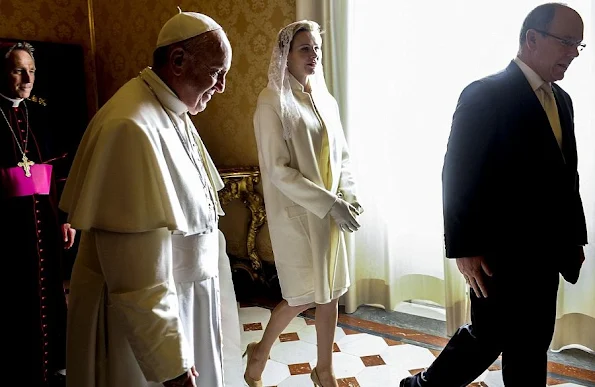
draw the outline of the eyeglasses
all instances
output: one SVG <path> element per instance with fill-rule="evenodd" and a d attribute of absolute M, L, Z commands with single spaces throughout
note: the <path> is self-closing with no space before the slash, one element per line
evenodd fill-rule
<path fill-rule="evenodd" d="M 568 48 L 577 49 L 579 52 L 583 50 L 586 46 L 586 44 L 581 41 L 573 41 L 561 38 L 557 36 L 551 34 L 545 31 L 534 29 L 535 31 L 547 36 L 555 39 L 559 42 L 565 47 Z"/>

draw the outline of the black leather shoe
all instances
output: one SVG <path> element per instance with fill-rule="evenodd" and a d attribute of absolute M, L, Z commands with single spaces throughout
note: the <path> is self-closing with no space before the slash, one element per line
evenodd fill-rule
<path fill-rule="evenodd" d="M 403 379 L 402 379 L 399 385 L 399 387 L 420 387 L 420 385 L 417 379 L 419 378 L 419 375 L 417 374 Z"/>

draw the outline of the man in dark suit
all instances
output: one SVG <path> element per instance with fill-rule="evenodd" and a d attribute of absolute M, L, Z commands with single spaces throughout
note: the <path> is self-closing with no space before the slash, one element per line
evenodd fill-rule
<path fill-rule="evenodd" d="M 401 386 L 465 386 L 479 376 L 502 354 L 503 378 L 506 386 L 546 386 L 547 354 L 554 330 L 559 272 L 569 282 L 576 283 L 584 257 L 583 247 L 587 242 L 585 219 L 579 192 L 579 182 L 571 97 L 554 82 L 563 79 L 566 70 L 582 49 L 583 23 L 578 13 L 563 4 L 549 3 L 537 7 L 528 14 L 521 29 L 518 54 L 505 70 L 472 83 L 462 91 L 454 116 L 443 169 L 443 195 L 446 251 L 447 257 L 456 259 L 458 267 L 471 288 L 471 324 L 459 328 L 442 352 L 427 370 L 401 381 Z"/>

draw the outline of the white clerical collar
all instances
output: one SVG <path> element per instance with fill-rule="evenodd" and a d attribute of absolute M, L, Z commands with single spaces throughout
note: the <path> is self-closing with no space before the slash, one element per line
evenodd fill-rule
<path fill-rule="evenodd" d="M 18 98 L 16 99 L 8 97 L 1 93 L 0 92 L 0 96 L 11 102 L 12 102 L 12 107 L 19 107 L 20 104 L 23 99 L 24 98 Z"/>
<path fill-rule="evenodd" d="M 147 67 L 141 71 L 140 76 L 142 79 L 149 83 L 149 84 L 161 102 L 165 107 L 173 112 L 178 116 L 188 112 L 188 108 L 154 71 L 149 67 Z"/>

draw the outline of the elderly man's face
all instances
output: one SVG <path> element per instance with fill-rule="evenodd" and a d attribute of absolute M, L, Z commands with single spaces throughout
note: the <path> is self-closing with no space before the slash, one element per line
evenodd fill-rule
<path fill-rule="evenodd" d="M 535 70 L 546 82 L 554 82 L 563 79 L 566 71 L 571 63 L 579 54 L 577 44 L 583 40 L 583 23 L 581 18 L 574 10 L 564 7 L 559 7 L 556 11 L 554 18 L 551 23 L 545 36 L 542 33 L 536 32 L 534 43 L 528 43 L 532 46 L 534 56 Z"/>
<path fill-rule="evenodd" d="M 223 93 L 225 89 L 226 77 L 231 65 L 232 53 L 231 47 L 225 34 L 221 31 L 217 31 L 214 35 L 216 43 L 211 53 L 205 53 L 202 55 L 196 55 L 187 67 L 184 73 L 184 77 L 182 90 L 178 90 L 179 98 L 187 105 L 190 114 L 194 115 L 205 110 L 207 103 L 212 97 L 214 93 Z"/>
<path fill-rule="evenodd" d="M 31 93 L 35 79 L 35 63 L 33 59 L 26 50 L 14 49 L 6 60 L 5 74 L 3 74 L 4 81 L 2 83 L 2 93 L 11 98 L 28 98 Z"/>

